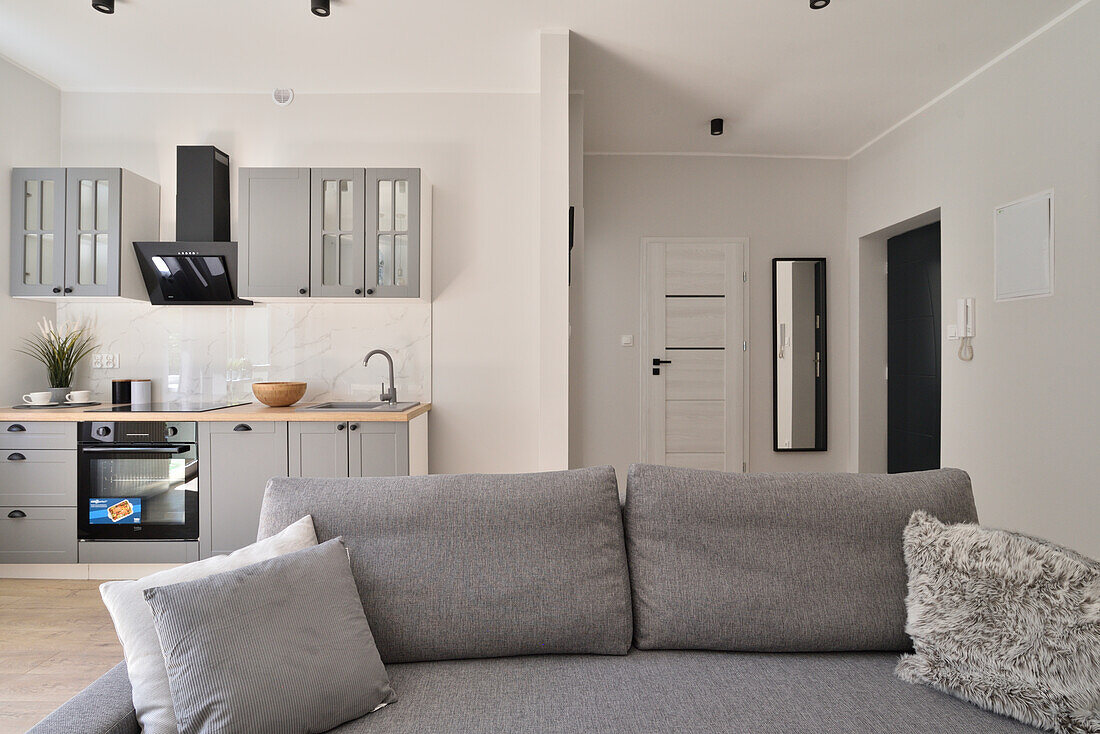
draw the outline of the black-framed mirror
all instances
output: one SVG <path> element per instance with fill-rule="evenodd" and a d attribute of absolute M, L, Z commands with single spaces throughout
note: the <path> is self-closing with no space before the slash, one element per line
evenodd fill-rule
<path fill-rule="evenodd" d="M 825 264 L 825 258 L 774 258 L 773 263 L 773 449 L 778 452 L 825 451 L 827 446 Z"/>

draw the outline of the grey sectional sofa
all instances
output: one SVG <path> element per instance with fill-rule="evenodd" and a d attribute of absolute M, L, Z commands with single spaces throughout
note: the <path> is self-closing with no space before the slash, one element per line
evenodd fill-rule
<path fill-rule="evenodd" d="M 902 683 L 892 669 L 909 642 L 904 632 L 906 579 L 900 533 L 911 512 L 919 507 L 950 523 L 977 519 L 968 477 L 957 469 L 893 476 L 828 474 L 736 475 L 637 464 L 629 474 L 625 508 L 619 506 L 615 475 L 611 467 L 527 475 L 476 475 L 344 480 L 272 479 L 265 496 L 259 535 L 266 538 L 305 514 L 312 514 L 320 541 L 343 536 L 373 634 L 399 702 L 333 730 L 343 734 L 673 732 L 854 732 L 994 734 L 1035 730 L 924 687 Z M 125 666 L 119 665 L 40 723 L 33 733 L 137 734 Z"/>

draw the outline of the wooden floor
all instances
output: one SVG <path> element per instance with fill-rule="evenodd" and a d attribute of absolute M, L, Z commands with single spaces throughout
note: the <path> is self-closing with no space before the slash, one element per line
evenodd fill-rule
<path fill-rule="evenodd" d="M 122 660 L 122 652 L 108 614 L 100 598 L 97 581 L 0 579 L 0 733 L 24 732 L 58 706 Z"/>

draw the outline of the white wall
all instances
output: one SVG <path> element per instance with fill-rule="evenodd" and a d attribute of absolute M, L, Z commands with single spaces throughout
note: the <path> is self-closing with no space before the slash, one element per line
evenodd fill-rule
<path fill-rule="evenodd" d="M 431 472 L 532 470 L 538 465 L 539 434 L 538 295 L 539 97 L 534 94 L 433 94 L 299 95 L 289 108 L 277 108 L 266 95 L 210 95 L 65 93 L 62 100 L 61 123 L 65 165 L 121 165 L 162 184 L 162 237 L 174 238 L 175 145 L 214 144 L 229 154 L 234 166 L 419 166 L 434 185 L 433 252 Z M 233 172 L 233 210 L 236 217 L 236 176 Z M 363 354 L 376 344 L 362 343 Z"/>
<path fill-rule="evenodd" d="M 957 297 L 976 297 L 975 361 L 966 364 L 954 357 L 958 342 L 944 342 L 942 462 L 971 472 L 980 516 L 984 524 L 1020 529 L 1064 543 L 1095 557 L 1100 556 L 1100 492 L 1096 491 L 1100 467 L 1100 369 L 1100 79 L 1096 39 L 1100 37 L 1100 3 L 1091 3 L 850 161 L 848 180 L 848 245 L 857 284 L 859 238 L 939 207 L 942 221 L 942 286 L 945 327 L 953 322 Z M 993 302 L 993 208 L 1047 188 L 1055 188 L 1056 254 L 1054 295 L 1048 298 L 998 303 Z M 859 326 L 853 314 L 853 354 L 857 355 Z"/>
<path fill-rule="evenodd" d="M 845 165 L 844 161 L 722 157 L 589 155 L 584 158 L 585 234 L 583 276 L 571 297 L 582 301 L 572 323 L 574 387 L 571 421 L 572 461 L 574 465 L 614 464 L 622 482 L 629 464 L 638 460 L 639 347 L 620 347 L 620 334 L 639 336 L 641 240 L 645 237 L 748 237 L 749 285 L 749 471 L 845 471 L 848 457 L 848 269 L 845 242 Z M 822 453 L 778 454 L 772 449 L 771 261 L 774 256 L 827 257 L 829 451 Z"/>
<path fill-rule="evenodd" d="M 34 322 L 45 316 L 53 318 L 55 310 L 46 304 L 10 299 L 10 218 L 11 212 L 10 167 L 31 166 L 54 166 L 60 163 L 60 91 L 0 57 L 0 244 L 0 337 L 0 401 L 10 405 L 26 392 L 48 387 L 45 370 L 40 363 L 11 351 L 21 345 L 23 337 L 36 331 Z"/>

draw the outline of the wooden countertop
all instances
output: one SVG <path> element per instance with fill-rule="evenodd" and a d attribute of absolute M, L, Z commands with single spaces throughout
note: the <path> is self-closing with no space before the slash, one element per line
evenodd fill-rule
<path fill-rule="evenodd" d="M 304 409 L 316 403 L 299 403 L 290 407 L 274 408 L 257 403 L 201 412 L 93 412 L 98 409 L 112 407 L 108 404 L 83 408 L 0 409 L 0 421 L 32 422 L 37 421 L 65 422 L 96 421 L 108 422 L 133 421 L 178 421 L 213 422 L 252 421 L 291 421 L 316 422 L 339 421 L 378 422 L 406 422 L 429 411 L 431 403 L 424 403 L 400 412 L 365 411 L 361 412 L 327 411 L 313 411 Z"/>

